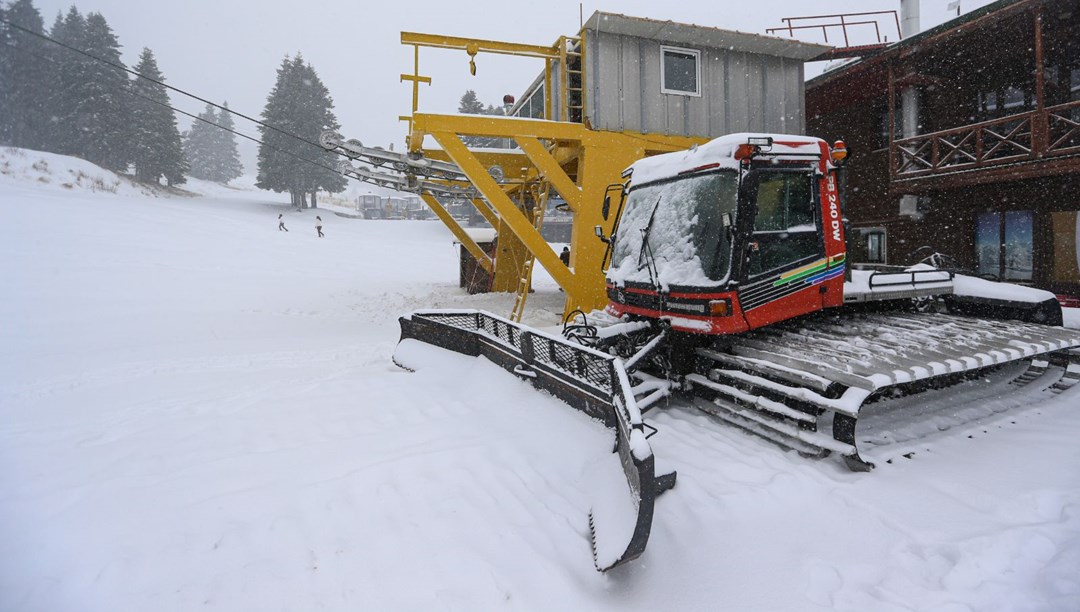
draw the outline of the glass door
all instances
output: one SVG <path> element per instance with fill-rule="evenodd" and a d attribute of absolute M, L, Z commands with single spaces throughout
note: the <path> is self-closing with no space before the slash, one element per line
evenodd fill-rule
<path fill-rule="evenodd" d="M 978 276 L 1008 281 L 1031 281 L 1033 277 L 1034 242 L 1033 235 L 1033 211 L 1011 211 L 1006 213 L 994 212 L 981 213 L 977 216 L 975 232 L 976 265 Z"/>

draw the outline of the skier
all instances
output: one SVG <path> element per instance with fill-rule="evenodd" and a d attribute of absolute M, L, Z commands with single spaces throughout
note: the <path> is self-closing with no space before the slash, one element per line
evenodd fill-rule
<path fill-rule="evenodd" d="M 320 216 L 316 216 L 315 225 L 317 232 L 319 238 L 324 237 L 322 230 L 322 221 Z"/>
<path fill-rule="evenodd" d="M 288 230 L 285 226 L 283 218 L 283 214 L 279 214 L 278 219 L 279 223 L 278 227 L 279 231 L 283 231 L 288 232 Z"/>

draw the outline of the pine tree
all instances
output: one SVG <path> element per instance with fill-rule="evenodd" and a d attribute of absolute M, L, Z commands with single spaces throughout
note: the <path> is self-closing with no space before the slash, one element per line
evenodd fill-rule
<path fill-rule="evenodd" d="M 224 183 L 243 175 L 243 166 L 240 160 L 235 133 L 231 132 L 235 127 L 231 112 L 228 112 L 228 104 L 226 100 L 222 105 L 225 110 L 219 111 L 217 124 L 222 128 L 216 131 L 217 136 L 215 150 L 218 181 Z"/>
<path fill-rule="evenodd" d="M 242 175 L 243 167 L 240 161 L 234 134 L 230 130 L 234 129 L 234 123 L 226 101 L 222 110 L 216 110 L 215 106 L 208 103 L 205 109 L 199 116 L 200 120 L 193 123 L 184 140 L 184 154 L 190 165 L 190 176 L 203 180 L 225 183 Z"/>
<path fill-rule="evenodd" d="M 9 54 L 0 52 L 0 109 L 12 109 L 11 101 L 12 81 L 11 72 L 13 63 Z M 10 143 L 11 125 L 13 118 L 0 112 L 0 144 Z M 11 44 L 11 33 L 9 28 L 5 23 L 0 23 L 0 49 L 8 49 Z M 6 10 L 3 4 L 0 4 L 0 19 L 8 19 Z"/>
<path fill-rule="evenodd" d="M 465 92 L 460 99 L 458 113 L 468 114 L 489 115 L 501 114 L 499 110 L 490 105 L 486 106 L 479 100 L 475 91 L 470 89 Z M 461 139 L 466 146 L 474 148 L 488 148 L 500 146 L 500 139 L 491 137 L 475 136 L 462 136 Z"/>
<path fill-rule="evenodd" d="M 300 83 L 300 135 L 310 142 L 318 142 L 321 134 L 325 131 L 336 131 L 341 128 L 333 112 L 333 102 L 329 92 L 311 65 L 306 63 L 298 56 L 296 61 Z M 310 147 L 308 155 L 317 164 L 304 164 L 298 168 L 302 174 L 304 191 L 311 194 L 311 207 L 317 207 L 316 191 L 326 191 L 332 193 L 343 191 L 347 185 L 347 179 L 339 172 L 335 170 L 339 162 L 336 155 L 319 147 Z"/>
<path fill-rule="evenodd" d="M 478 97 L 475 91 L 470 89 L 463 94 L 460 100 L 458 112 L 465 114 L 484 114 L 485 108 L 483 103 L 479 101 Z"/>
<path fill-rule="evenodd" d="M 126 74 L 122 69 L 97 61 L 90 61 L 79 83 L 79 93 L 77 119 L 81 130 L 78 147 L 81 154 L 85 159 L 108 169 L 120 172 L 126 171 L 133 158 L 130 116 L 131 97 L 126 93 L 129 86 Z M 89 55 L 117 66 L 122 66 L 119 43 L 105 19 L 100 13 L 89 13 L 86 18 L 86 45 L 84 49 Z"/>
<path fill-rule="evenodd" d="M 79 90 L 83 75 L 88 68 L 89 58 L 60 47 L 51 47 L 49 54 L 55 65 L 50 84 L 51 93 L 45 105 L 50 115 L 50 127 L 47 132 L 48 150 L 66 155 L 81 155 L 80 144 L 81 122 L 77 120 L 81 94 Z M 85 19 L 73 5 L 65 16 L 58 14 L 50 32 L 50 37 L 68 46 L 78 49 L 85 48 Z"/>
<path fill-rule="evenodd" d="M 217 126 L 219 119 L 213 105 L 207 104 L 205 110 L 198 115 L 199 120 L 194 121 L 185 136 L 183 144 L 184 155 L 189 166 L 189 175 L 200 180 L 218 181 L 216 132 L 220 130 Z"/>
<path fill-rule="evenodd" d="M 8 49 L 14 49 L 14 44 L 12 40 L 13 32 L 11 28 L 4 23 L 0 23 L 0 49 L 6 50 L 0 56 L 0 109 L 10 109 L 5 113 L 0 113 L 0 144 L 13 144 L 12 134 L 16 120 L 13 98 L 14 81 L 12 73 L 14 69 L 13 52 L 9 53 Z M 8 13 L 3 4 L 0 4 L 0 19 L 9 19 Z"/>
<path fill-rule="evenodd" d="M 53 65 L 48 59 L 46 41 L 22 30 L 4 24 L 0 24 L 0 80 L 0 108 L 6 109 L 0 115 L 0 141 L 13 146 L 36 149 L 45 149 L 47 144 L 45 134 L 49 119 L 44 102 L 49 96 L 48 82 Z M 5 19 L 36 34 L 44 34 L 44 23 L 40 13 L 30 0 L 15 0 L 8 8 L 1 9 Z"/>
<path fill-rule="evenodd" d="M 169 99 L 162 74 L 150 49 L 144 48 L 135 71 L 144 78 L 136 78 L 131 85 L 131 91 L 134 95 L 131 101 L 132 113 L 132 140 L 136 178 L 142 180 L 157 183 L 163 175 L 170 186 L 185 183 L 184 174 L 187 170 L 174 112 L 169 106 Z"/>
<path fill-rule="evenodd" d="M 314 193 L 320 189 L 334 193 L 342 191 L 346 185 L 346 179 L 334 169 L 337 163 L 336 156 L 315 144 L 323 131 L 336 130 L 340 127 L 332 111 L 333 103 L 328 91 L 313 68 L 299 56 L 291 62 L 287 56 L 279 67 L 275 85 L 268 97 L 262 116 L 263 121 L 275 129 L 259 126 L 263 143 L 259 148 L 257 187 L 278 192 L 290 191 L 295 205 L 306 206 L 306 194 L 312 194 L 311 206 L 317 206 Z"/>
<path fill-rule="evenodd" d="M 299 206 L 297 192 L 289 176 L 291 167 L 298 162 L 285 152 L 295 148 L 294 139 L 285 134 L 293 132 L 291 123 L 296 112 L 293 107 L 290 89 L 294 86 L 293 71 L 293 64 L 286 55 L 279 67 L 275 84 L 269 95 L 261 117 L 264 122 L 277 128 L 275 131 L 259 125 L 262 143 L 259 148 L 258 155 L 257 187 L 278 192 L 288 191 L 292 194 L 293 204 Z"/>

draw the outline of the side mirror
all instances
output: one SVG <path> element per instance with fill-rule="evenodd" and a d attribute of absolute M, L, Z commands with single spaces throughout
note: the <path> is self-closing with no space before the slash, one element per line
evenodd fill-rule
<path fill-rule="evenodd" d="M 601 210 L 603 220 L 608 221 L 611 211 L 611 194 L 616 191 L 620 194 L 620 198 L 625 198 L 625 185 L 621 183 L 614 183 L 616 184 L 611 184 L 606 187 Z M 620 213 L 621 211 L 621 204 L 620 206 Z M 615 214 L 618 215 L 619 211 Z"/>
<path fill-rule="evenodd" d="M 596 236 L 600 240 L 605 243 L 609 243 L 610 239 L 604 236 L 602 227 L 599 225 L 594 226 L 594 232 Z"/>

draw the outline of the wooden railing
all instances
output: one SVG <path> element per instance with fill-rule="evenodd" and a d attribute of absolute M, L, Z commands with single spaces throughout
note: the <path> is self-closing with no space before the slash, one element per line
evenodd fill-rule
<path fill-rule="evenodd" d="M 892 175 L 894 179 L 945 174 L 960 171 L 1009 164 L 1052 156 L 1080 153 L 1080 100 L 1039 110 L 1031 111 L 953 129 L 925 134 L 893 141 L 893 162 Z"/>
<path fill-rule="evenodd" d="M 1080 100 L 1069 103 L 1050 107 L 1046 109 L 1048 118 L 1047 131 L 1047 141 L 1046 154 L 1071 154 L 1080 153 Z"/>

